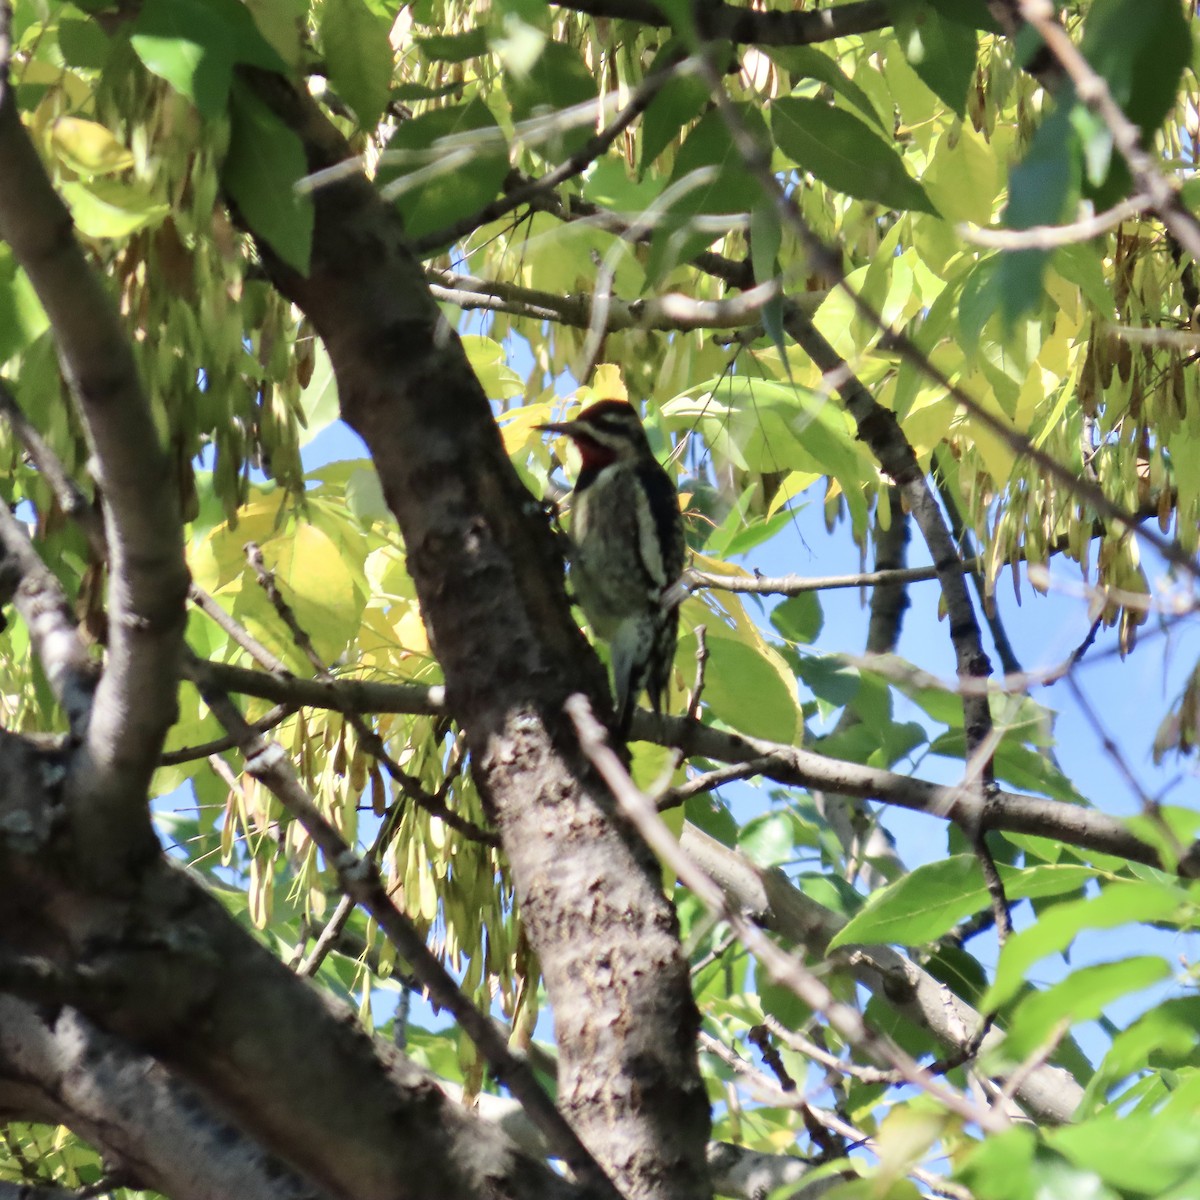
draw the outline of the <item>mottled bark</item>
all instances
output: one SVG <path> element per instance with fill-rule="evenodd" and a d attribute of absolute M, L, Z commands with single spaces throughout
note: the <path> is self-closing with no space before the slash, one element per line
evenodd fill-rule
<path fill-rule="evenodd" d="M 663 894 L 659 868 L 640 840 L 615 817 L 611 798 L 587 765 L 561 707 L 572 692 L 586 692 L 598 711 L 610 711 L 604 676 L 569 614 L 557 547 L 545 515 L 509 464 L 487 401 L 458 343 L 430 296 L 418 263 L 407 252 L 398 219 L 363 178 L 318 189 L 313 265 L 305 279 L 264 253 L 277 286 L 311 318 L 333 361 L 343 416 L 365 439 L 377 467 L 386 499 L 400 526 L 426 623 L 446 678 L 447 707 L 468 734 L 473 769 L 512 868 L 524 921 L 543 966 L 560 1050 L 559 1104 L 590 1149 L 631 1197 L 686 1198 L 708 1195 L 704 1155 L 710 1119 L 693 1046 L 698 1020 L 672 906 Z M 345 143 L 308 99 L 274 77 L 257 76 L 258 92 L 304 140 L 314 170 L 348 156 Z"/>

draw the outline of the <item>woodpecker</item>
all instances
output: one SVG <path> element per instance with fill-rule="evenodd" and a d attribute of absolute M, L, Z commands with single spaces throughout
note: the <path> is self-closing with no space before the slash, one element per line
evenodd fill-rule
<path fill-rule="evenodd" d="M 684 567 L 685 543 L 676 489 L 669 475 L 655 458 L 636 410 L 627 402 L 609 399 L 594 403 L 569 422 L 545 424 L 540 429 L 568 436 L 577 447 L 583 462 L 572 493 L 570 572 L 573 590 L 595 633 L 610 644 L 616 699 L 618 736 L 627 737 L 637 699 L 645 689 L 655 712 L 660 712 L 672 665 L 678 630 L 678 608 L 664 605 L 664 592 L 679 579 Z"/>

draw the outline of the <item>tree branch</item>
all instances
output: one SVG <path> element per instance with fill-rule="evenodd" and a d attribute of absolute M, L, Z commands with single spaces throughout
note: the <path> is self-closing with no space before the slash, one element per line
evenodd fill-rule
<path fill-rule="evenodd" d="M 175 1200 L 211 1200 L 216 1196 L 236 1196 L 251 1200 L 330 1200 L 330 1193 L 316 1188 L 282 1161 L 270 1155 L 221 1116 L 200 1093 L 171 1075 L 163 1066 L 100 1030 L 71 1007 L 42 1007 L 0 993 L 0 1107 L 8 1116 L 67 1125 L 119 1167 L 131 1170 L 139 1187 L 161 1192 Z"/>
<path fill-rule="evenodd" d="M 676 292 L 632 301 L 609 297 L 604 318 L 605 333 L 630 329 L 668 331 L 743 328 L 757 323 L 765 306 L 780 293 L 777 283 L 771 281 L 732 296 L 716 300 L 700 300 Z M 486 280 L 429 267 L 424 271 L 434 298 L 468 310 L 499 311 L 537 321 L 552 321 L 564 326 L 587 329 L 592 326 L 594 297 L 590 294 L 560 295 L 503 282 Z M 808 308 L 815 309 L 821 298 L 814 295 Z"/>
<path fill-rule="evenodd" d="M 187 575 L 183 557 L 178 490 L 116 308 L 73 237 L 70 215 L 54 190 L 19 117 L 10 90 L 0 96 L 0 234 L 26 272 L 50 320 L 63 368 L 87 432 L 104 513 L 110 564 L 108 661 L 98 687 L 84 746 L 71 762 L 69 785 L 78 842 L 88 848 L 80 867 L 109 873 L 120 872 L 129 855 L 141 857 L 155 849 L 145 794 L 167 731 L 174 719 Z"/>
<path fill-rule="evenodd" d="M 98 676 L 97 663 L 91 659 L 78 632 L 71 607 L 57 579 L 41 560 L 24 529 L 6 504 L 0 503 L 0 599 L 12 598 L 29 631 L 31 640 L 56 699 L 66 715 L 72 735 L 78 741 L 84 737 L 91 717 Z"/>
<path fill-rule="evenodd" d="M 662 1200 L 699 1200 L 708 1190 L 704 1164 L 710 1113 L 693 1047 L 698 1017 L 675 920 L 654 857 L 614 815 L 611 800 L 578 751 L 561 707 L 569 692 L 585 688 L 599 710 L 610 703 L 602 669 L 571 617 L 564 590 L 561 554 L 540 507 L 522 484 L 507 455 L 483 390 L 424 282 L 396 214 L 362 177 L 348 177 L 312 193 L 316 216 L 311 271 L 301 278 L 259 241 L 263 262 L 280 291 L 307 314 L 331 355 L 343 417 L 365 440 L 405 540 L 409 570 L 447 682 L 447 706 L 466 734 L 475 778 L 511 867 L 525 929 L 543 967 L 560 1047 L 558 1102 L 583 1141 L 621 1186 L 634 1193 L 653 1189 Z M 349 158 L 347 145 L 304 91 L 275 76 L 246 72 L 256 93 L 305 145 L 312 173 Z"/>
<path fill-rule="evenodd" d="M 754 764 L 755 772 L 780 783 L 876 800 L 944 819 L 951 818 L 970 802 L 959 790 L 885 770 L 832 759 L 816 752 L 712 728 L 680 717 L 659 716 L 640 708 L 634 715 L 632 737 L 684 750 L 690 755 L 730 764 Z M 1154 847 L 1131 834 L 1123 822 L 1094 809 L 1028 795 L 999 791 L 988 801 L 985 828 L 1049 837 L 1076 846 L 1167 869 Z M 225 689 L 281 702 L 328 708 L 337 707 L 316 681 L 277 679 L 264 673 L 209 662 L 213 682 Z M 361 711 L 438 713 L 445 710 L 437 700 L 441 689 L 403 685 L 346 683 L 366 705 Z M 1186 875 L 1200 874 L 1200 846 L 1198 842 L 1186 854 L 1179 870 Z"/>
<path fill-rule="evenodd" d="M 918 1027 L 928 1030 L 939 1043 L 956 1054 L 971 1050 L 984 1023 L 981 1015 L 913 961 L 889 946 L 863 945 L 828 951 L 828 944 L 845 923 L 845 918 L 823 907 L 792 885 L 780 869 L 764 870 L 688 823 L 684 825 L 680 841 L 683 850 L 724 890 L 732 907 L 818 957 L 826 957 Z M 1070 1122 L 1085 1092 L 1066 1070 L 1048 1065 L 1026 1073 L 1014 1095 L 1036 1119 L 1058 1124 Z M 979 1044 L 985 1052 L 1000 1044 L 1003 1034 L 991 1029 Z"/>
<path fill-rule="evenodd" d="M 775 10 L 765 11 L 717 2 L 705 8 L 705 35 L 735 42 L 762 45 L 810 45 L 889 27 L 894 18 L 887 4 L 879 0 L 855 0 L 849 3 L 812 11 Z M 636 21 L 653 26 L 668 26 L 671 22 L 664 10 L 650 0 L 569 0 L 557 6 L 594 16 Z"/>

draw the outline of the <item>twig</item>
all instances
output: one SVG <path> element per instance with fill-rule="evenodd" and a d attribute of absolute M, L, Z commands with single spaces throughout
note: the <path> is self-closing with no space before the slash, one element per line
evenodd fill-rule
<path fill-rule="evenodd" d="M 165 752 L 160 756 L 160 766 L 177 765 L 216 755 L 235 747 L 236 743 L 232 736 L 227 735 L 205 743 Z M 265 733 L 277 726 L 298 710 L 294 705 L 276 705 L 263 716 L 251 724 L 257 733 Z"/>
<path fill-rule="evenodd" d="M 796 574 L 774 577 L 755 575 L 720 575 L 694 570 L 684 573 L 688 594 L 700 588 L 764 595 L 795 596 L 811 592 L 839 589 L 897 585 L 938 579 L 938 569 L 933 566 L 856 573 L 843 575 L 809 577 Z M 984 564 L 981 558 L 970 558 L 957 565 L 964 572 Z"/>
<path fill-rule="evenodd" d="M 981 227 L 962 222 L 957 228 L 957 233 L 967 242 L 984 247 L 1006 250 L 1035 249 L 1048 250 L 1089 240 L 1102 234 L 1126 220 L 1139 215 L 1151 205 L 1151 198 L 1148 194 L 1138 193 L 1106 210 L 1077 220 L 1068 224 L 1052 226 L 1035 226 L 1020 230 L 1012 229 Z"/>
<path fill-rule="evenodd" d="M 283 662 L 251 635 L 247 629 L 224 610 L 211 594 L 193 581 L 189 588 L 189 599 L 228 635 L 231 640 L 248 654 L 257 663 L 272 674 L 281 677 L 290 677 L 292 673 Z"/>
<path fill-rule="evenodd" d="M 685 712 L 688 719 L 694 720 L 698 718 L 709 654 L 706 637 L 707 630 L 705 625 L 701 624 L 694 629 L 697 645 L 695 658 L 696 662 L 696 672 L 693 687 L 689 696 Z"/>
<path fill-rule="evenodd" d="M 1193 259 L 1200 261 L 1200 222 L 1183 206 L 1175 186 L 1163 173 L 1157 159 L 1142 146 L 1140 130 L 1125 114 L 1114 99 L 1105 80 L 1091 66 L 1055 18 L 1054 6 L 1044 0 L 1018 0 L 1020 15 L 1036 30 L 1074 85 L 1079 100 L 1108 127 L 1115 147 L 1125 160 L 1135 183 L 1178 241 L 1185 247 Z"/>
<path fill-rule="evenodd" d="M 429 992 L 432 999 L 452 1014 L 488 1063 L 494 1075 L 518 1098 L 557 1156 L 561 1156 L 578 1178 L 608 1200 L 620 1200 L 619 1193 L 543 1090 L 525 1059 L 512 1052 L 494 1024 L 469 1001 L 408 919 L 392 901 L 378 872 L 367 860 L 355 853 L 323 816 L 302 787 L 283 748 L 254 732 L 225 692 L 201 682 L 197 684 L 210 708 L 229 732 L 237 738 L 249 774 L 266 786 L 301 824 L 337 874 L 341 888 L 374 919 Z"/>
<path fill-rule="evenodd" d="M 795 1092 L 798 1087 L 789 1074 L 778 1050 L 771 1042 L 771 1032 L 765 1024 L 756 1024 L 747 1031 L 747 1040 L 758 1049 L 765 1065 L 770 1069 L 785 1092 Z"/>
<path fill-rule="evenodd" d="M 672 65 L 643 79 L 627 104 L 610 123 L 558 166 L 535 182 L 519 187 L 451 225 L 414 240 L 410 249 L 419 257 L 452 243 L 483 225 L 494 221 L 579 174 L 604 154 L 616 139 L 643 113 L 655 96 L 670 79 L 694 69 L 695 61 L 688 59 Z"/>
<path fill-rule="evenodd" d="M 660 812 L 676 807 L 694 796 L 713 791 L 726 784 L 750 778 L 761 773 L 770 766 L 771 759 L 760 757 L 712 770 L 699 775 L 663 792 L 656 800 L 656 806 Z"/>
<path fill-rule="evenodd" d="M 302 977 L 309 978 L 313 977 L 340 937 L 355 907 L 355 902 L 348 893 L 342 893 L 334 912 L 318 937 L 311 952 L 296 969 L 296 974 Z"/>
<path fill-rule="evenodd" d="M 428 792 L 417 777 L 406 771 L 389 755 L 381 737 L 360 715 L 348 707 L 341 707 L 342 716 L 355 732 L 364 748 L 379 761 L 395 784 L 415 803 L 430 815 L 439 819 L 468 839 L 493 847 L 499 844 L 498 837 L 449 809 L 441 796 Z M 277 586 L 272 572 L 267 568 L 260 549 L 254 542 L 245 545 L 245 553 L 259 583 L 279 616 L 291 633 L 297 645 L 313 667 L 319 680 L 336 694 L 340 685 L 317 653 L 311 640 Z"/>
<path fill-rule="evenodd" d="M 631 329 L 666 331 L 718 330 L 743 328 L 757 323 L 765 306 L 779 295 L 779 285 L 774 280 L 717 300 L 698 299 L 676 292 L 630 301 L 608 294 L 600 319 L 595 316 L 592 294 L 561 295 L 510 283 L 482 279 L 427 266 L 425 273 L 432 295 L 439 301 L 451 303 L 465 310 L 496 311 L 540 321 L 550 321 L 569 327 L 586 329 L 601 326 L 604 333 Z"/>

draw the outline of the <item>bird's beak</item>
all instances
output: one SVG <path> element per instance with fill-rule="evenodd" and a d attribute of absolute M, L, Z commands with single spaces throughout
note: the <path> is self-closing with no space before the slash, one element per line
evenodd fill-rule
<path fill-rule="evenodd" d="M 567 436 L 573 436 L 572 423 L 567 422 L 565 423 L 550 423 L 540 424 L 534 427 L 539 431 L 550 432 Z"/>

